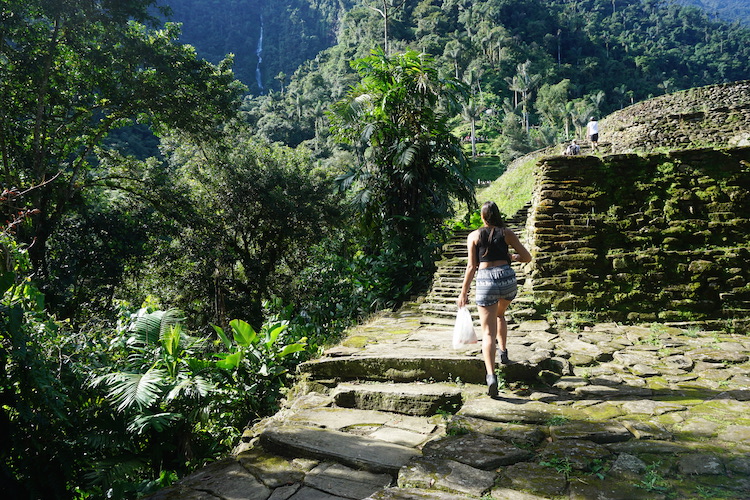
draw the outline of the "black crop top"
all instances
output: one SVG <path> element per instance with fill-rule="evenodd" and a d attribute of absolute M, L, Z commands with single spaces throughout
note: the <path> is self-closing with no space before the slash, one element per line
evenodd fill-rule
<path fill-rule="evenodd" d="M 479 262 L 489 262 L 503 260 L 509 263 L 511 262 L 507 243 L 505 242 L 504 235 L 505 228 L 491 227 L 481 227 L 479 235 L 479 240 L 477 247 Z M 492 239 L 490 242 L 490 236 Z"/>

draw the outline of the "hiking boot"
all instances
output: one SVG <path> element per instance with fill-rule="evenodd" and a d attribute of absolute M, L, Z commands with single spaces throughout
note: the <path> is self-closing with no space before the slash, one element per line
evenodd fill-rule
<path fill-rule="evenodd" d="M 507 350 L 501 350 L 499 351 L 500 357 L 500 363 L 503 364 L 508 364 L 510 363 Z"/>
<path fill-rule="evenodd" d="M 497 376 L 493 374 L 486 374 L 486 380 L 488 387 L 488 396 L 495 398 L 498 394 L 498 385 Z"/>

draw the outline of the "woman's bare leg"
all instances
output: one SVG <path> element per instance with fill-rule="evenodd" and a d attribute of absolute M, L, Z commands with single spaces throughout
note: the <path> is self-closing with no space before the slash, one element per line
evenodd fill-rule
<path fill-rule="evenodd" d="M 497 316 L 497 331 L 499 347 L 501 351 L 507 351 L 507 322 L 505 317 L 505 313 L 511 301 L 502 299 L 498 301 Z"/>
<path fill-rule="evenodd" d="M 482 349 L 487 375 L 494 375 L 495 371 L 495 367 L 496 345 L 495 341 L 498 331 L 497 332 L 498 320 L 497 316 L 498 304 L 485 307 L 478 306 L 482 335 Z"/>

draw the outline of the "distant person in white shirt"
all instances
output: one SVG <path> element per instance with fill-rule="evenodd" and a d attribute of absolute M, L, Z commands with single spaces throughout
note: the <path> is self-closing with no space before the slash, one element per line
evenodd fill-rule
<path fill-rule="evenodd" d="M 595 152 L 598 151 L 598 147 L 599 129 L 598 122 L 592 116 L 587 124 L 587 133 L 592 146 L 592 150 Z"/>

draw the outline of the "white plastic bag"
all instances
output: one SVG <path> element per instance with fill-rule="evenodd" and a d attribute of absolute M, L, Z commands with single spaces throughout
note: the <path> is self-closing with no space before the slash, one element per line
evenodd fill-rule
<path fill-rule="evenodd" d="M 477 343 L 477 338 L 474 329 L 470 312 L 466 307 L 458 308 L 453 336 L 453 347 L 458 348 L 463 345 L 468 344 Z"/>

